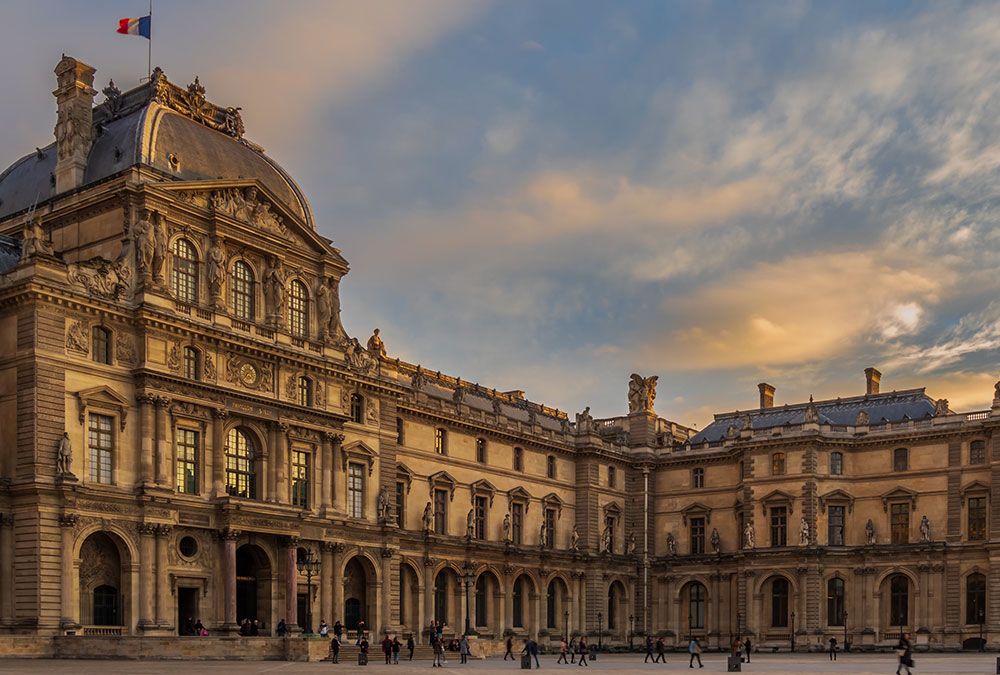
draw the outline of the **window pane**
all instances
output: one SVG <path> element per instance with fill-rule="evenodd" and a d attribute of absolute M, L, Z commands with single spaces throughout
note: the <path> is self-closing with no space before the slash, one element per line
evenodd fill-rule
<path fill-rule="evenodd" d="M 406 484 L 399 480 L 396 484 L 396 518 L 398 528 L 404 528 L 405 518 L 405 506 Z"/>
<path fill-rule="evenodd" d="M 226 488 L 229 495 L 251 499 L 256 498 L 255 485 L 254 446 L 252 440 L 246 432 L 238 428 L 234 428 L 229 431 L 225 450 L 226 454 Z"/>
<path fill-rule="evenodd" d="M 771 527 L 771 546 L 785 546 L 787 541 L 787 507 L 772 507 L 770 511 Z"/>
<path fill-rule="evenodd" d="M 785 453 L 774 453 L 772 456 L 772 475 L 783 475 L 785 472 Z"/>
<path fill-rule="evenodd" d="M 909 513 L 911 508 L 909 503 L 891 504 L 891 543 L 896 544 L 904 544 L 909 542 Z"/>
<path fill-rule="evenodd" d="M 890 582 L 890 625 L 895 626 L 908 626 L 908 603 L 909 583 L 907 578 L 901 575 L 893 576 Z"/>
<path fill-rule="evenodd" d="M 487 530 L 486 526 L 487 518 L 487 514 L 488 498 L 484 496 L 475 496 L 474 533 L 475 539 L 486 540 Z"/>
<path fill-rule="evenodd" d="M 986 507 L 986 497 L 970 497 L 968 500 L 968 539 L 971 541 L 981 541 L 986 539 L 986 520 L 987 516 Z"/>
<path fill-rule="evenodd" d="M 442 455 L 446 454 L 447 448 L 446 430 L 442 428 L 437 428 L 435 432 L 435 452 Z"/>
<path fill-rule="evenodd" d="M 89 479 L 94 482 L 108 484 L 112 483 L 113 420 L 111 416 L 96 414 L 89 414 L 88 434 L 89 456 Z"/>
<path fill-rule="evenodd" d="M 840 546 L 844 544 L 844 506 L 828 506 L 828 545 L 835 546 Z"/>
<path fill-rule="evenodd" d="M 985 442 L 981 440 L 977 440 L 970 443 L 970 464 L 981 464 L 985 463 Z"/>
<path fill-rule="evenodd" d="M 96 325 L 92 330 L 92 359 L 96 362 L 104 364 L 111 364 L 110 339 L 110 331 Z"/>
<path fill-rule="evenodd" d="M 175 298 L 180 302 L 191 303 L 197 302 L 197 286 L 198 274 L 197 257 L 193 245 L 185 239 L 179 239 L 174 242 L 173 249 L 173 264 L 171 280 L 171 290 Z"/>
<path fill-rule="evenodd" d="M 966 582 L 966 624 L 974 624 L 985 623 L 986 609 L 986 587 L 985 576 L 977 573 L 968 576 Z"/>
<path fill-rule="evenodd" d="M 832 452 L 830 456 L 830 475 L 841 475 L 843 471 L 843 455 L 839 452 Z"/>
<path fill-rule="evenodd" d="M 908 469 L 908 450 L 904 448 L 894 450 L 893 463 L 894 471 L 898 472 L 907 471 Z"/>
<path fill-rule="evenodd" d="M 254 309 L 253 300 L 253 275 L 249 265 L 242 261 L 236 261 L 233 266 L 231 285 L 233 311 L 236 318 L 246 321 L 253 320 Z"/>
<path fill-rule="evenodd" d="M 439 534 L 447 534 L 447 513 L 449 493 L 447 489 L 436 489 L 434 492 L 434 510 L 435 532 Z"/>
<path fill-rule="evenodd" d="M 523 539 L 522 535 L 523 527 L 523 505 L 519 503 L 515 503 L 511 505 L 511 532 L 512 542 L 515 544 L 520 545 Z"/>
<path fill-rule="evenodd" d="M 828 585 L 827 602 L 828 600 L 827 615 L 828 626 L 844 626 L 844 580 L 837 578 L 829 580 Z"/>
<path fill-rule="evenodd" d="M 786 579 L 779 577 L 772 580 L 772 610 L 771 625 L 774 627 L 788 627 L 788 613 L 789 585 Z"/>
<path fill-rule="evenodd" d="M 700 517 L 690 518 L 691 548 L 691 553 L 696 555 L 704 553 L 705 549 L 705 518 Z"/>
<path fill-rule="evenodd" d="M 691 628 L 696 629 L 703 629 L 705 626 L 705 602 L 706 596 L 705 587 L 699 583 L 694 583 L 689 586 L 689 601 L 690 623 Z"/>
<path fill-rule="evenodd" d="M 365 469 L 362 464 L 355 462 L 351 462 L 348 466 L 348 509 L 350 517 L 359 518 L 363 517 L 364 513 L 364 473 Z"/>
<path fill-rule="evenodd" d="M 309 453 L 299 450 L 293 450 L 292 455 L 292 501 L 293 505 L 303 508 L 309 508 Z"/>
<path fill-rule="evenodd" d="M 306 406 L 311 406 L 311 383 L 309 379 L 304 377 L 299 377 L 297 380 L 297 401 L 299 405 Z"/>
<path fill-rule="evenodd" d="M 193 430 L 185 429 L 176 429 L 176 469 L 177 491 L 186 494 L 197 494 L 197 466 L 198 432 Z"/>
<path fill-rule="evenodd" d="M 289 330 L 291 334 L 300 337 L 306 337 L 308 332 L 308 294 L 305 285 L 295 279 L 291 284 L 288 301 L 289 311 Z"/>

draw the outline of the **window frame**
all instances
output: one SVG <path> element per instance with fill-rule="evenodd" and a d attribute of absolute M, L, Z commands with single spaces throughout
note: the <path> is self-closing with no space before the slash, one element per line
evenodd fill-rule
<path fill-rule="evenodd" d="M 707 525 L 707 518 L 700 515 L 698 516 L 693 516 L 689 518 L 689 529 L 690 551 L 691 555 L 701 555 L 705 553 L 705 540 Z"/>
<path fill-rule="evenodd" d="M 691 481 L 692 489 L 703 489 L 705 485 L 705 469 L 702 467 L 694 467 L 691 471 Z"/>
<path fill-rule="evenodd" d="M 984 625 L 989 602 L 987 595 L 986 576 L 979 572 L 974 572 L 967 575 L 965 579 L 965 625 L 979 625 L 981 618 Z"/>
<path fill-rule="evenodd" d="M 253 267 L 246 260 L 240 259 L 233 262 L 230 273 L 230 303 L 233 315 L 239 321 L 254 322 L 256 314 L 255 292 L 256 284 L 256 277 Z"/>
<path fill-rule="evenodd" d="M 987 538 L 987 533 L 989 506 L 987 494 L 971 494 L 966 499 L 966 521 L 966 533 L 967 541 L 985 541 Z M 977 514 L 974 521 L 973 515 L 974 501 Z M 980 526 L 978 534 L 974 528 L 976 524 Z"/>
<path fill-rule="evenodd" d="M 91 330 L 91 360 L 102 365 L 113 365 L 112 345 L 113 343 L 113 333 L 111 329 L 101 325 L 94 325 Z"/>
<path fill-rule="evenodd" d="M 514 545 L 522 545 L 523 539 L 525 508 L 524 504 L 517 502 L 510 503 L 511 525 L 511 540 Z"/>
<path fill-rule="evenodd" d="M 447 456 L 448 444 L 447 429 L 440 427 L 435 427 L 434 449 L 435 453 L 443 456 Z"/>
<path fill-rule="evenodd" d="M 116 445 L 115 416 L 104 412 L 89 412 L 87 420 L 88 474 L 89 482 L 100 484 L 115 485 L 115 451 Z"/>
<path fill-rule="evenodd" d="M 248 430 L 239 426 L 234 426 L 227 432 L 224 449 L 225 463 L 225 489 L 228 496 L 254 500 L 258 499 L 257 472 L 257 438 Z M 236 448 L 231 444 L 235 438 Z"/>
<path fill-rule="evenodd" d="M 201 380 L 201 365 L 200 350 L 192 346 L 188 345 L 183 348 L 182 353 L 182 370 L 184 377 L 194 380 Z"/>
<path fill-rule="evenodd" d="M 827 507 L 827 523 L 828 535 L 827 546 L 844 546 L 846 543 L 845 531 L 846 525 L 846 507 L 841 504 L 829 504 Z M 834 510 L 839 511 L 839 525 L 834 521 L 836 520 Z M 839 542 L 837 541 L 838 537 L 833 536 L 836 532 L 839 536 Z"/>
<path fill-rule="evenodd" d="M 487 464 L 487 442 L 485 438 L 481 437 L 476 437 L 476 461 L 483 464 Z"/>
<path fill-rule="evenodd" d="M 171 246 L 171 284 L 170 288 L 175 300 L 185 304 L 197 304 L 199 299 L 199 258 L 197 250 L 193 243 L 185 237 L 178 237 Z M 187 256 L 181 252 L 182 246 L 187 249 Z"/>
<path fill-rule="evenodd" d="M 909 455 L 908 448 L 897 448 L 893 450 L 892 459 L 892 464 L 893 472 L 896 473 L 905 472 L 909 470 Z"/>
<path fill-rule="evenodd" d="M 906 544 L 910 543 L 910 512 L 912 507 L 910 502 L 894 502 L 889 504 L 890 526 L 890 543 L 895 544 Z"/>
<path fill-rule="evenodd" d="M 519 472 L 524 472 L 524 452 L 523 448 L 519 446 L 515 446 L 513 449 L 512 466 L 513 470 Z"/>
<path fill-rule="evenodd" d="M 304 283 L 298 279 L 292 279 L 289 285 L 288 296 L 288 321 L 289 333 L 294 337 L 305 339 L 309 337 L 309 294 L 308 289 Z"/>
<path fill-rule="evenodd" d="M 829 471 L 830 475 L 836 475 L 838 476 L 843 475 L 843 453 L 838 451 L 831 451 L 829 459 Z"/>
<path fill-rule="evenodd" d="M 434 533 L 440 535 L 448 535 L 448 506 L 450 499 L 449 489 L 435 487 L 433 492 L 434 508 Z"/>
<path fill-rule="evenodd" d="M 547 478 L 553 480 L 557 479 L 556 461 L 556 457 L 553 455 L 548 455 L 546 462 L 546 470 Z"/>
<path fill-rule="evenodd" d="M 299 375 L 296 379 L 296 403 L 301 406 L 310 407 L 313 405 L 313 391 L 311 379 L 303 375 Z"/>
<path fill-rule="evenodd" d="M 791 585 L 787 578 L 780 576 L 776 576 L 771 579 L 770 584 L 771 606 L 771 621 L 770 626 L 773 628 L 789 628 L 789 602 L 791 594 Z M 781 592 L 777 589 L 780 583 Z"/>
<path fill-rule="evenodd" d="M 473 507 L 474 511 L 473 534 L 474 538 L 478 540 L 487 540 L 488 529 L 487 529 L 489 509 L 489 497 L 485 495 L 473 495 Z"/>
<path fill-rule="evenodd" d="M 782 547 L 787 546 L 788 523 L 789 509 L 783 505 L 770 507 L 768 516 L 769 520 L 770 544 L 771 547 Z"/>
<path fill-rule="evenodd" d="M 608 487 L 617 489 L 617 471 L 615 466 L 609 464 L 607 473 L 608 479 Z"/>
<path fill-rule="evenodd" d="M 774 476 L 786 475 L 786 453 L 782 452 L 774 452 L 771 456 L 771 475 Z"/>
<path fill-rule="evenodd" d="M 198 477 L 200 446 L 200 431 L 184 426 L 176 426 L 175 431 L 175 488 L 178 493 L 193 495 L 199 494 L 199 482 Z"/>
<path fill-rule="evenodd" d="M 969 465 L 979 465 L 986 464 L 986 444 L 985 440 L 980 439 L 976 439 L 969 442 Z"/>
<path fill-rule="evenodd" d="M 846 593 L 846 584 L 843 578 L 837 577 L 831 577 L 827 583 L 827 625 L 841 627 L 845 625 Z"/>
<path fill-rule="evenodd" d="M 350 395 L 350 420 L 356 424 L 364 424 L 364 406 L 365 402 L 364 397 L 359 392 L 355 392 Z"/>
<path fill-rule="evenodd" d="M 291 470 L 290 481 L 292 506 L 304 509 L 311 508 L 311 497 L 310 493 L 311 483 L 310 476 L 312 453 L 302 448 L 291 447 Z"/>
<path fill-rule="evenodd" d="M 546 544 L 543 548 L 550 549 L 554 549 L 556 533 L 557 512 L 555 508 L 545 508 L 542 513 L 543 519 L 543 525 L 546 531 Z"/>
<path fill-rule="evenodd" d="M 405 482 L 401 480 L 397 480 L 395 484 L 396 485 L 395 504 L 396 512 L 395 516 L 397 526 L 401 529 L 405 529 L 405 512 L 407 487 Z"/>
<path fill-rule="evenodd" d="M 906 575 L 900 574 L 894 574 L 888 580 L 890 593 L 889 594 L 889 626 L 905 628 L 909 625 L 909 600 L 910 584 L 909 579 Z M 901 582 L 902 588 L 897 582 Z"/>
<path fill-rule="evenodd" d="M 365 511 L 366 475 L 367 468 L 364 463 L 357 461 L 348 461 L 347 480 L 347 496 L 348 516 L 352 518 L 365 518 Z"/>
<path fill-rule="evenodd" d="M 705 618 L 707 590 L 702 583 L 696 581 L 689 584 L 687 594 L 688 598 L 689 614 L 691 618 L 690 629 L 704 630 L 706 625 Z"/>

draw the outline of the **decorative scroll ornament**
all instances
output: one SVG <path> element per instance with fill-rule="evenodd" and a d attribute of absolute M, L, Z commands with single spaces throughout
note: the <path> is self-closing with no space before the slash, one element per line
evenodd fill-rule
<path fill-rule="evenodd" d="M 185 90 L 170 83 L 161 69 L 157 66 L 153 71 L 150 82 L 152 100 L 208 127 L 237 139 L 242 139 L 245 129 L 240 113 L 241 108 L 236 107 L 223 108 L 207 101 L 205 97 L 206 90 L 197 77 Z"/>

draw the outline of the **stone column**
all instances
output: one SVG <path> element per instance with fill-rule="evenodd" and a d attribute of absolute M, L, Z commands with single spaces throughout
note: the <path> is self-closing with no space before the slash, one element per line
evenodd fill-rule
<path fill-rule="evenodd" d="M 331 479 L 331 497 L 335 510 L 341 513 L 346 513 L 346 487 L 344 483 L 342 474 L 344 470 L 342 445 L 346 435 L 339 433 L 333 434 L 332 443 L 333 459 L 330 473 Z"/>
<path fill-rule="evenodd" d="M 513 574 L 514 570 L 509 566 L 505 566 L 504 571 L 504 579 L 506 591 L 504 599 L 503 631 L 513 630 L 513 604 L 514 582 Z"/>
<path fill-rule="evenodd" d="M 228 416 L 228 410 L 220 408 L 213 411 L 212 446 L 212 453 L 213 463 L 212 468 L 213 494 L 218 497 L 225 495 L 225 444 L 226 440 L 225 427 Z"/>
<path fill-rule="evenodd" d="M 344 544 L 338 542 L 332 545 L 333 556 L 332 561 L 333 570 L 332 575 L 333 599 L 333 621 L 339 620 L 343 623 L 345 617 L 343 616 L 344 608 L 344 584 L 342 559 L 342 554 L 345 548 Z"/>
<path fill-rule="evenodd" d="M 434 567 L 437 561 L 432 558 L 424 558 L 424 625 L 420 627 L 421 633 L 425 630 L 429 630 L 430 622 L 435 619 L 434 610 Z"/>
<path fill-rule="evenodd" d="M 156 621 L 160 628 L 172 629 L 173 625 L 173 604 L 171 600 L 171 593 L 167 559 L 167 543 L 171 527 L 171 525 L 156 525 L 156 578 L 157 600 Z"/>
<path fill-rule="evenodd" d="M 930 564 L 922 563 L 917 565 L 919 577 L 919 593 L 918 606 L 915 625 L 917 630 L 928 629 L 930 625 L 929 620 L 929 591 L 930 577 L 929 573 L 931 568 Z"/>
<path fill-rule="evenodd" d="M 171 400 L 164 396 L 157 396 L 155 404 L 156 456 L 156 483 L 161 488 L 172 489 L 171 472 L 169 466 L 170 453 L 169 451 L 167 418 L 166 409 Z"/>
<path fill-rule="evenodd" d="M 321 515 L 328 515 L 332 510 L 332 478 L 335 468 L 333 462 L 333 446 L 335 442 L 335 434 L 331 433 L 326 433 L 323 437 L 321 447 L 321 471 L 320 475 L 321 495 L 320 511 Z"/>
<path fill-rule="evenodd" d="M 333 585 L 334 542 L 322 542 L 321 547 L 320 600 L 320 608 L 321 620 L 326 620 L 331 627 L 336 619 L 334 615 Z"/>
<path fill-rule="evenodd" d="M 155 580 L 154 576 L 155 554 L 155 537 L 156 525 L 148 523 L 140 523 L 138 527 L 139 537 L 139 559 L 140 565 L 139 574 L 140 580 L 138 589 L 140 613 L 138 625 L 139 630 L 149 630 L 155 628 Z"/>
<path fill-rule="evenodd" d="M 61 527 L 61 563 L 62 569 L 61 582 L 61 629 L 66 630 L 74 630 L 78 625 L 74 610 L 74 596 L 78 594 L 78 584 L 74 562 L 74 528 L 77 522 L 77 516 L 73 514 L 58 517 Z M 3 618 L 13 619 L 7 612 L 7 587 L 5 583 L 3 589 L 4 603 Z M 6 519 L 0 518 L 0 525 L 5 531 L 10 528 L 4 526 Z M 4 541 L 4 551 L 7 555 L 3 558 L 9 558 L 9 552 Z M 9 568 L 5 565 L 2 569 L 6 572 Z"/>
<path fill-rule="evenodd" d="M 276 426 L 275 462 L 274 469 L 276 492 L 275 499 L 278 503 L 287 504 L 291 502 L 290 495 L 289 469 L 290 465 L 290 453 L 288 439 L 289 425 L 280 421 Z"/>
<path fill-rule="evenodd" d="M 239 531 L 227 528 L 219 531 L 219 537 L 223 544 L 223 555 L 225 566 L 224 593 L 225 602 L 223 632 L 235 633 L 239 627 L 236 612 L 237 608 L 236 603 L 236 542 L 240 535 Z"/>
<path fill-rule="evenodd" d="M 277 424 L 270 424 L 268 428 L 268 437 L 265 466 L 262 467 L 264 472 L 265 480 L 260 481 L 262 485 L 266 485 L 267 494 L 263 498 L 269 502 L 278 502 L 280 501 L 277 489 L 277 469 L 279 462 L 278 449 L 278 435 L 279 433 Z"/>
<path fill-rule="evenodd" d="M 297 595 L 298 583 L 297 552 L 299 537 L 289 537 L 285 540 L 286 550 L 286 582 L 285 591 L 286 623 L 289 633 L 296 632 L 298 628 L 297 615 Z"/>
<path fill-rule="evenodd" d="M 153 420 L 153 407 L 156 397 L 150 394 L 143 393 L 137 396 L 139 412 L 140 462 L 140 482 L 145 487 L 150 487 L 154 485 L 155 432 Z"/>
<path fill-rule="evenodd" d="M 391 613 L 391 589 L 392 585 L 391 570 L 391 564 L 394 553 L 393 549 L 387 547 L 381 550 L 381 582 L 380 586 L 381 596 L 379 624 L 380 624 L 380 633 L 385 634 L 393 632 L 393 625 Z"/>

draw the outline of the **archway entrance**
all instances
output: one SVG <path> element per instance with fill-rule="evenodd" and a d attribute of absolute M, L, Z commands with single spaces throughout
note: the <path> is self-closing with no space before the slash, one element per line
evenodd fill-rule
<path fill-rule="evenodd" d="M 344 618 L 345 628 L 349 631 L 356 631 L 360 622 L 364 621 L 365 629 L 369 631 L 377 628 L 373 611 L 376 606 L 376 595 L 377 587 L 374 569 L 369 561 L 360 556 L 354 556 L 346 565 L 344 571 Z"/>
<path fill-rule="evenodd" d="M 236 579 L 237 621 L 241 622 L 245 619 L 259 622 L 262 632 L 271 630 L 268 624 L 271 617 L 271 569 L 267 555 L 258 545 L 246 544 L 236 551 Z"/>
<path fill-rule="evenodd" d="M 84 634 L 88 632 L 87 626 L 100 627 L 94 634 L 121 634 L 129 624 L 127 613 L 127 578 L 123 576 L 123 569 L 127 568 L 127 551 L 116 535 L 103 532 L 95 532 L 86 538 L 80 548 L 79 585 L 81 622 L 84 626 Z"/>

